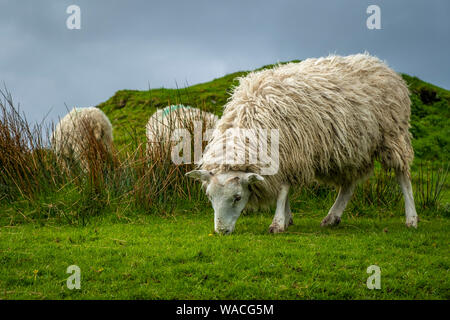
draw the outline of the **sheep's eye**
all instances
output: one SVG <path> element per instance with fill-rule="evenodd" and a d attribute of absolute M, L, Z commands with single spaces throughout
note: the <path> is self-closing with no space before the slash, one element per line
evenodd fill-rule
<path fill-rule="evenodd" d="M 239 195 L 235 195 L 234 197 L 234 201 L 235 203 L 241 200 L 241 196 Z"/>

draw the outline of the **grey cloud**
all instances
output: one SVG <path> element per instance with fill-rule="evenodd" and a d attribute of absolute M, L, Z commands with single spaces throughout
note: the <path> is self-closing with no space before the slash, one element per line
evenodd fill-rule
<path fill-rule="evenodd" d="M 152 87 L 175 87 L 176 82 L 180 85 L 207 81 L 231 72 L 255 68 L 268 63 L 326 55 L 330 53 L 349 54 L 366 50 L 387 61 L 395 70 L 418 76 L 426 81 L 449 88 L 450 20 L 446 17 L 450 11 L 450 1 L 364 1 L 357 0 L 337 1 L 312 0 L 302 1 L 259 1 L 255 0 L 227 1 L 130 1 L 82 0 L 74 1 L 32 0 L 10 1 L 2 0 L 0 6 L 0 81 L 4 81 L 31 120 L 39 120 L 52 108 L 50 119 L 55 120 L 66 112 L 65 102 L 69 107 L 95 105 L 105 100 L 121 89 L 146 89 L 149 81 Z M 66 30 L 66 8 L 71 4 L 80 5 L 82 12 L 82 30 Z M 379 4 L 382 14 L 382 30 L 368 30 L 365 25 L 367 7 L 371 4 Z"/>

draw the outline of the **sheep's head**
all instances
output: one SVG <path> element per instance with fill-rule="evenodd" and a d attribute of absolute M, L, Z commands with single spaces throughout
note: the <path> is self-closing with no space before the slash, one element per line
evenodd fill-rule
<path fill-rule="evenodd" d="M 185 175 L 201 181 L 204 183 L 206 194 L 211 202 L 214 210 L 214 220 L 215 230 L 217 233 L 228 234 L 233 232 L 235 227 L 236 222 L 247 203 L 250 195 L 249 185 L 265 179 L 261 176 L 254 173 L 248 173 L 240 171 L 231 171 L 214 175 L 210 172 L 206 170 L 193 170 Z"/>

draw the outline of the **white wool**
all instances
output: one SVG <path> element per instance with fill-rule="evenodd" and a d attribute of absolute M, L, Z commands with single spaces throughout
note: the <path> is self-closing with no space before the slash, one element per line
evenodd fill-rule
<path fill-rule="evenodd" d="M 98 143 L 101 143 L 107 152 L 111 152 L 113 137 L 113 131 L 112 126 L 108 118 L 99 108 L 92 107 L 86 108 L 74 108 L 64 117 L 60 121 L 55 128 L 52 137 L 52 146 L 56 154 L 60 157 L 80 161 L 86 166 L 85 159 L 82 158 L 83 153 L 86 149 L 92 138 L 96 139 Z M 94 137 L 88 137 L 91 133 Z"/>
<path fill-rule="evenodd" d="M 163 109 L 158 110 L 150 117 L 146 127 L 146 134 L 149 147 L 156 145 L 160 146 L 160 143 L 171 143 L 171 137 L 175 129 L 186 129 L 190 131 L 194 129 L 194 122 L 201 122 L 204 131 L 206 129 L 212 129 L 215 125 L 218 119 L 218 117 L 212 113 L 206 112 L 196 108 L 181 105 L 169 106 Z"/>
<path fill-rule="evenodd" d="M 249 206 L 264 206 L 274 201 L 283 183 L 294 185 L 306 185 L 315 180 L 338 186 L 363 179 L 371 173 L 375 159 L 379 160 L 386 169 L 392 168 L 409 174 L 409 166 L 413 158 L 413 150 L 411 146 L 411 136 L 409 132 L 410 102 L 408 89 L 403 78 L 377 58 L 364 53 L 348 56 L 332 56 L 316 59 L 308 59 L 298 63 L 290 63 L 273 68 L 251 73 L 240 79 L 240 83 L 234 90 L 204 154 L 199 167 L 217 173 L 233 170 L 260 173 L 261 168 L 254 164 L 233 165 L 219 164 L 215 155 L 222 146 L 226 130 L 231 128 L 252 129 L 278 129 L 280 134 L 279 149 L 279 171 L 274 175 L 264 176 L 265 180 L 252 186 L 252 196 L 249 202 Z"/>

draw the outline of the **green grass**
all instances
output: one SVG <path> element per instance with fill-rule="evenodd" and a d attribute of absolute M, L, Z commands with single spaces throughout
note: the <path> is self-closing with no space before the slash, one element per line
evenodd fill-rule
<path fill-rule="evenodd" d="M 300 190 L 294 188 L 290 194 L 295 223 L 286 233 L 273 235 L 266 232 L 274 213 L 248 213 L 238 220 L 235 233 L 229 236 L 214 235 L 212 208 L 196 183 L 184 177 L 190 166 L 175 166 L 164 157 L 146 159 L 142 143 L 145 139 L 145 125 L 150 115 L 158 108 L 177 103 L 199 107 L 220 115 L 232 86 L 237 84 L 236 77 L 248 74 L 243 70 L 212 81 L 181 89 L 153 89 L 146 91 L 122 90 L 100 105 L 113 123 L 117 151 L 111 164 L 88 173 L 73 169 L 67 174 L 62 171 L 53 154 L 42 146 L 43 131 L 32 129 L 21 115 L 3 107 L 0 113 L 0 299 L 450 299 L 449 258 L 450 195 L 448 169 L 450 129 L 450 92 L 407 75 L 402 75 L 410 86 L 412 105 L 411 131 L 416 156 L 412 172 L 416 206 L 421 221 L 417 230 L 404 227 L 403 200 L 397 184 L 391 174 L 382 174 L 377 163 L 375 174 L 369 181 L 359 185 L 338 228 L 320 228 L 319 223 L 334 202 L 336 191 L 330 188 L 316 185 Z M 81 290 L 69 290 L 66 286 L 66 268 L 74 264 L 81 268 L 82 276 Z M 366 289 L 367 267 L 374 264 L 381 268 L 381 290 Z"/>
<path fill-rule="evenodd" d="M 49 224 L 42 226 L 31 224 L 0 228 L 0 298 L 7 299 L 450 299 L 449 263 L 449 220 L 441 218 L 422 219 L 418 230 L 405 228 L 403 217 L 397 216 L 390 218 L 344 217 L 341 227 L 322 229 L 319 224 L 326 211 L 295 216 L 295 225 L 290 227 L 287 233 L 274 235 L 266 233 L 272 217 L 268 214 L 245 215 L 238 221 L 236 233 L 231 236 L 213 235 L 213 222 L 211 210 L 181 212 L 169 217 L 139 215 L 123 223 L 113 218 L 97 218 L 84 228 Z M 81 290 L 69 290 L 66 286 L 66 268 L 74 263 L 81 268 Z M 374 264 L 381 268 L 381 290 L 370 290 L 366 288 L 367 267 Z"/>

